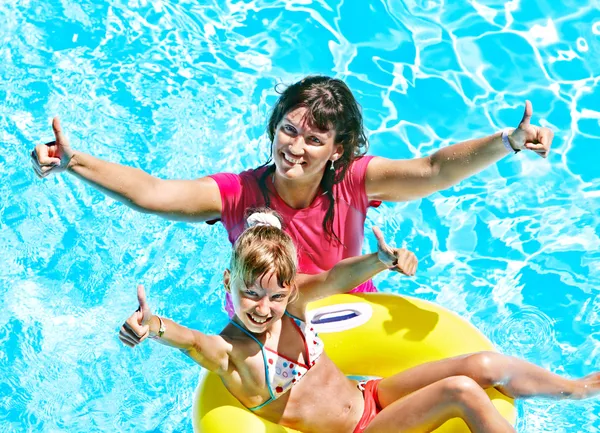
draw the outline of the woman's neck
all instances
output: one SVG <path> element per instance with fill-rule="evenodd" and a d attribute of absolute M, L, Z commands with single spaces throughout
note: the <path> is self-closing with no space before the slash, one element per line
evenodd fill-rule
<path fill-rule="evenodd" d="M 301 209 L 309 207 L 316 197 L 319 192 L 320 185 L 322 177 L 315 179 L 310 179 L 306 181 L 302 181 L 295 179 L 287 179 L 277 175 L 277 172 L 273 172 L 273 184 L 276 191 L 280 198 L 289 206 L 294 209 Z"/>

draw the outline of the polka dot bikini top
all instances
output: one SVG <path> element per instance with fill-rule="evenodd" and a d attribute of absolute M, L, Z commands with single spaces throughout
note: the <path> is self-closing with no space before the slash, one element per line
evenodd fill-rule
<path fill-rule="evenodd" d="M 305 352 L 307 356 L 308 365 L 292 360 L 271 349 L 267 348 L 247 330 L 233 321 L 231 323 L 240 329 L 250 337 L 257 342 L 261 350 L 265 367 L 265 375 L 270 395 L 269 399 L 259 406 L 248 408 L 252 411 L 258 410 L 279 397 L 289 391 L 294 384 L 298 382 L 315 363 L 323 352 L 324 346 L 322 341 L 312 327 L 286 311 L 285 315 L 291 319 L 293 325 L 298 331 L 303 340 L 304 344 Z"/>

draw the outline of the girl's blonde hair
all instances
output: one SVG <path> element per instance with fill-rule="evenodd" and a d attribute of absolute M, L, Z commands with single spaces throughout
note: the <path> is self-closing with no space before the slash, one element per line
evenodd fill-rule
<path fill-rule="evenodd" d="M 296 299 L 297 295 L 296 279 L 297 269 L 297 253 L 291 237 L 280 228 L 270 225 L 256 225 L 246 229 L 238 238 L 234 244 L 230 264 L 231 280 L 241 280 L 245 286 L 250 286 L 269 272 L 273 272 L 277 278 L 278 285 L 282 287 L 289 287 L 292 291 L 290 302 Z M 247 216 L 257 212 L 275 215 L 281 222 L 281 218 L 276 212 L 269 209 L 257 209 L 250 212 Z"/>

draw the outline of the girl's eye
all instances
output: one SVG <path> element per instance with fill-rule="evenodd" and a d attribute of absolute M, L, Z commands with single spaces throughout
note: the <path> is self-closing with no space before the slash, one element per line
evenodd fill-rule
<path fill-rule="evenodd" d="M 313 143 L 317 144 L 321 144 L 321 141 L 316 137 L 312 137 L 311 139 Z"/>
<path fill-rule="evenodd" d="M 252 296 L 257 296 L 257 293 L 253 291 L 249 290 L 247 290 L 246 293 L 247 295 Z"/>
<path fill-rule="evenodd" d="M 290 125 L 284 125 L 283 127 L 285 131 L 292 133 L 295 133 L 295 128 L 294 128 Z"/>
<path fill-rule="evenodd" d="M 282 294 L 277 294 L 272 297 L 272 299 L 277 300 L 281 300 L 285 299 L 286 296 Z"/>

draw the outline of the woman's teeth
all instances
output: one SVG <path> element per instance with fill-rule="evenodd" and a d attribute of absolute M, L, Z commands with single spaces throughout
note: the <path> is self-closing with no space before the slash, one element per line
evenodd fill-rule
<path fill-rule="evenodd" d="M 299 159 L 295 159 L 291 157 L 286 154 L 283 154 L 285 160 L 293 164 L 301 164 L 302 161 Z"/>

